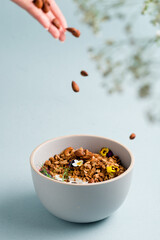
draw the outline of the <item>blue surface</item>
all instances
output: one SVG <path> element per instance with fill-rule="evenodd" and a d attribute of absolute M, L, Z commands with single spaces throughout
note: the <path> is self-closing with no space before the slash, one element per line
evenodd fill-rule
<path fill-rule="evenodd" d="M 0 239 L 38 239 L 57 239 L 103 239 L 114 240 L 119 239 L 128 240 L 143 239 L 148 240 L 152 239 L 156 240 L 160 239 L 160 184 L 159 171 L 160 167 L 159 150 L 159 144 L 160 126 L 148 124 L 144 117 L 144 107 L 148 103 L 137 100 L 131 85 L 123 95 L 108 96 L 101 86 L 102 79 L 89 58 L 86 50 L 89 44 L 98 44 L 97 39 L 93 37 L 89 29 L 79 21 L 76 12 L 76 7 L 72 1 L 60 1 L 59 3 L 67 19 L 69 26 L 73 25 L 82 31 L 82 36 L 78 39 L 74 38 L 68 34 L 66 43 L 61 43 L 55 40 L 34 20 L 25 12 L 9 1 L 2 1 L 0 11 L 0 79 L 1 83 L 0 92 L 0 153 L 1 169 L 0 180 L 1 184 L 0 193 Z M 74 224 L 63 221 L 49 214 L 40 203 L 34 191 L 31 176 L 29 162 L 29 155 L 38 144 L 48 139 L 69 134 L 91 134 L 109 137 L 121 142 L 131 149 L 135 157 L 135 167 L 132 185 L 126 201 L 114 215 L 105 220 L 90 224 Z M 74 93 L 71 88 L 71 80 L 76 80 L 80 87 L 80 93 Z M 86 69 L 89 74 L 89 78 L 82 78 L 79 73 L 81 69 Z M 135 132 L 138 137 L 133 141 L 129 141 L 128 137 L 131 132 Z"/>

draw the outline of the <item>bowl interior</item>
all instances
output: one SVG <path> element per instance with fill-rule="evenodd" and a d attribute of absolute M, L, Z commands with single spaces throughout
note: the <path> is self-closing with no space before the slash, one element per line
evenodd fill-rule
<path fill-rule="evenodd" d="M 83 135 L 74 135 L 72 136 L 67 136 L 63 137 L 55 138 L 44 143 L 38 146 L 33 152 L 31 156 L 31 164 L 34 169 L 38 171 L 44 162 L 50 157 L 60 153 L 63 150 L 68 147 L 72 147 L 76 149 L 82 147 L 96 153 L 98 153 L 102 147 L 107 147 L 111 149 L 113 151 L 114 155 L 118 155 L 120 158 L 123 165 L 127 170 L 131 164 L 133 159 L 132 155 L 128 149 L 126 147 L 119 143 L 113 140 L 102 137 Z"/>

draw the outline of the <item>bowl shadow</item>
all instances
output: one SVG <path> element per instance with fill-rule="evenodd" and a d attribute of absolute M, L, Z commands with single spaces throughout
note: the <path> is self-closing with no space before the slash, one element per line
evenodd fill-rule
<path fill-rule="evenodd" d="M 72 230 L 72 236 L 77 234 L 77 230 L 83 233 L 89 229 L 91 230 L 103 225 L 107 223 L 111 217 L 107 218 L 103 220 L 91 223 L 74 223 L 65 221 L 58 218 L 48 212 L 42 205 L 37 197 L 35 193 L 31 192 L 30 193 L 20 194 L 16 196 L 12 195 L 6 199 L 3 200 L 0 206 L 0 220 L 2 229 L 10 229 L 10 233 L 12 233 L 12 230 L 18 234 L 27 232 L 31 232 L 35 235 L 40 234 L 45 232 L 43 231 L 51 232 L 53 236 L 57 236 L 58 240 L 59 233 L 63 230 L 64 233 L 69 235 Z"/>

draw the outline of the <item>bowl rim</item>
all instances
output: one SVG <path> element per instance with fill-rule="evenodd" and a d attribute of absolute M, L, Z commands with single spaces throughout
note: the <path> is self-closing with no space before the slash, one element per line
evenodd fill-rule
<path fill-rule="evenodd" d="M 50 181 L 52 181 L 61 184 L 65 184 L 75 186 L 82 186 L 86 187 L 87 186 L 91 186 L 105 184 L 112 182 L 117 181 L 121 178 L 122 178 L 128 174 L 133 168 L 134 164 L 134 157 L 132 153 L 127 147 L 115 140 L 102 136 L 90 135 L 84 134 L 80 134 L 76 135 L 76 134 L 74 135 L 69 135 L 57 137 L 50 139 L 46 141 L 45 141 L 37 146 L 32 152 L 30 156 L 30 163 L 31 167 L 37 174 L 46 179 Z M 84 184 L 78 184 L 66 182 L 64 180 L 64 182 L 53 179 L 50 178 L 39 172 L 34 165 L 33 160 L 34 160 L 34 156 L 37 150 L 43 146 L 44 145 L 49 143 L 50 142 L 62 139 L 69 138 L 71 137 L 86 137 L 99 138 L 111 141 L 112 142 L 114 142 L 118 144 L 124 148 L 126 149 L 129 154 L 131 158 L 131 163 L 127 170 L 125 172 L 118 176 L 112 179 L 101 182 L 96 183 Z"/>

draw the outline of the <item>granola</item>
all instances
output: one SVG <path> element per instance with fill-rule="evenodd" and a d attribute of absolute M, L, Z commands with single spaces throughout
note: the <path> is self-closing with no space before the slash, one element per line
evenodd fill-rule
<path fill-rule="evenodd" d="M 110 179 L 114 178 L 124 173 L 126 169 L 122 165 L 119 157 L 114 155 L 112 151 L 108 148 L 102 148 L 99 153 L 95 153 L 91 152 L 87 149 L 79 148 L 80 149 L 75 149 L 71 147 L 68 147 L 59 154 L 54 155 L 54 157 L 50 157 L 42 166 L 39 171 L 46 176 L 50 178 L 71 183 L 94 183 L 106 181 Z"/>

